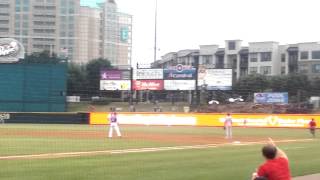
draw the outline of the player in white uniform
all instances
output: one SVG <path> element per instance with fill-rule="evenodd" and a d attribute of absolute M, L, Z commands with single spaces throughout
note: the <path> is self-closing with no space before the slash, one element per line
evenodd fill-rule
<path fill-rule="evenodd" d="M 226 139 L 231 139 L 232 137 L 232 118 L 230 114 L 228 113 L 226 117 L 225 116 L 224 127 L 226 135 Z"/>
<path fill-rule="evenodd" d="M 121 135 L 117 120 L 117 113 L 115 112 L 115 108 L 111 108 L 111 113 L 110 113 L 108 118 L 110 122 L 109 133 L 108 137 L 111 138 L 112 138 L 113 132 L 113 128 L 116 132 L 118 137 L 121 137 Z"/>

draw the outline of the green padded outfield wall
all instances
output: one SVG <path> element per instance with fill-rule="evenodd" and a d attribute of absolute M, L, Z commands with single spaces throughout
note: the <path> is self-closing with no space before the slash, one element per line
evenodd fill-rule
<path fill-rule="evenodd" d="M 67 64 L 0 64 L 0 112 L 64 112 L 66 108 L 66 82 Z"/>

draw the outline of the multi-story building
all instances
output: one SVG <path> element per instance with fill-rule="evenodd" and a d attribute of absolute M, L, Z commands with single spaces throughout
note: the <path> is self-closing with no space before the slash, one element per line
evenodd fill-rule
<path fill-rule="evenodd" d="M 320 43 L 314 42 L 312 43 L 301 43 L 297 44 L 298 52 L 298 72 L 301 73 L 307 74 L 310 77 L 319 77 L 320 75 Z"/>
<path fill-rule="evenodd" d="M 121 65 L 132 65 L 132 61 L 131 63 L 132 57 L 132 16 L 128 14 L 122 13 L 118 13 L 119 20 L 118 18 L 119 25 L 119 29 L 120 37 L 119 42 L 117 46 L 118 50 L 118 64 Z"/>
<path fill-rule="evenodd" d="M 8 37 L 17 39 L 23 44 L 27 53 L 30 54 L 34 52 L 39 52 L 46 50 L 59 55 L 67 56 L 71 61 L 74 57 L 74 51 L 76 48 L 76 34 L 75 30 L 78 29 L 77 24 L 77 19 L 79 14 L 80 0 L 0 0 L 0 37 Z"/>
<path fill-rule="evenodd" d="M 77 32 L 77 42 L 76 40 L 77 47 L 74 60 L 73 62 L 79 64 L 85 64 L 89 62 L 91 60 L 101 57 L 102 46 L 101 29 L 101 13 L 102 13 L 101 9 L 97 8 L 93 8 L 84 6 L 80 6 L 80 11 L 78 25 L 79 27 L 76 32 Z"/>
<path fill-rule="evenodd" d="M 109 0 L 104 3 L 100 4 L 103 10 L 102 17 L 103 18 L 102 23 L 102 57 L 103 57 L 111 61 L 112 65 L 117 66 L 123 66 L 123 65 L 127 66 L 131 64 L 131 59 L 132 37 L 132 16 L 130 15 L 118 12 L 117 5 L 114 0 Z"/>
<path fill-rule="evenodd" d="M 163 56 L 161 60 L 153 63 L 153 67 L 164 67 L 173 66 L 179 64 L 187 64 L 185 65 L 195 64 L 204 65 L 208 68 L 232 68 L 234 77 L 238 78 L 252 74 L 261 74 L 269 76 L 278 75 L 283 75 L 293 73 L 302 73 L 307 75 L 311 78 L 320 76 L 320 43 L 313 42 L 311 43 L 302 43 L 286 45 L 281 45 L 277 42 L 250 42 L 248 47 L 241 46 L 242 40 L 227 40 L 225 44 L 225 48 L 221 48 L 217 45 L 201 45 L 199 50 L 184 50 L 169 53 Z M 182 52 L 188 52 L 186 53 L 180 53 Z"/>
<path fill-rule="evenodd" d="M 7 37 L 14 38 L 21 42 L 24 46 L 27 54 L 47 50 L 64 58 L 68 58 L 70 62 L 81 64 L 85 64 L 90 60 L 102 57 L 110 60 L 113 65 L 125 65 L 127 66 L 131 64 L 132 33 L 132 16 L 130 15 L 118 12 L 117 5 L 114 0 L 108 0 L 100 5 L 100 8 L 95 8 L 80 6 L 80 0 L 0 0 L 0 37 Z"/>
<path fill-rule="evenodd" d="M 191 50 L 187 49 L 189 50 L 183 50 L 176 52 L 172 52 L 162 56 L 162 60 L 157 61 L 151 65 L 154 67 L 165 68 L 179 64 L 188 65 L 194 65 L 194 63 L 198 60 L 199 56 L 199 50 Z"/>

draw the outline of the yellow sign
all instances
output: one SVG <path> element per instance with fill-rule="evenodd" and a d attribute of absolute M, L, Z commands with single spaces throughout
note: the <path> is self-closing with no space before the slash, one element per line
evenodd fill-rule
<path fill-rule="evenodd" d="M 175 114 L 173 113 L 118 113 L 118 120 L 120 124 L 152 125 L 177 125 L 200 126 L 223 126 L 226 114 L 200 113 L 188 113 L 190 114 L 182 113 Z M 233 126 L 263 127 L 288 127 L 303 128 L 307 128 L 311 119 L 314 118 L 319 127 L 320 123 L 320 114 L 308 115 L 301 115 L 279 114 L 232 114 Z M 90 113 L 90 124 L 95 125 L 102 124 L 108 124 L 108 113 L 102 113 Z"/>

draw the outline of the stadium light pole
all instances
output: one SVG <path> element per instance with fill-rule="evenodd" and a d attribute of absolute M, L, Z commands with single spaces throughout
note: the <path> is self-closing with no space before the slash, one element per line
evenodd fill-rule
<path fill-rule="evenodd" d="M 158 2 L 159 1 L 155 0 L 155 30 L 154 34 L 155 32 L 154 37 L 154 62 L 156 62 L 157 54 L 157 21 L 158 11 L 157 13 L 158 9 Z"/>

